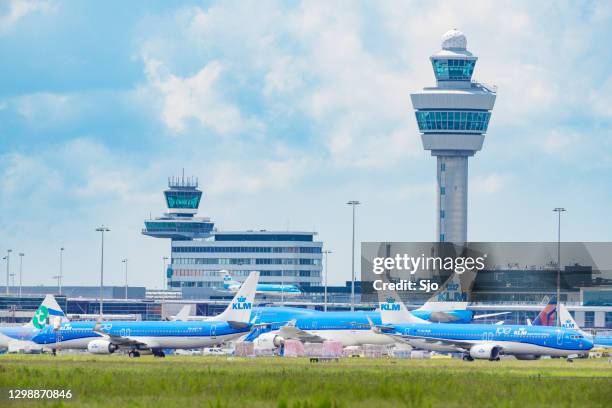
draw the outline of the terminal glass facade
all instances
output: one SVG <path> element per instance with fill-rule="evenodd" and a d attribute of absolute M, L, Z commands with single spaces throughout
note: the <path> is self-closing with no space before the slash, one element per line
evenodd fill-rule
<path fill-rule="evenodd" d="M 304 287 L 321 284 L 322 260 L 322 243 L 313 239 L 314 233 L 246 231 L 244 232 L 212 232 L 212 239 L 206 239 L 186 241 L 174 241 L 172 247 L 172 258 L 169 270 L 169 286 L 173 288 L 195 287 L 221 289 L 223 285 L 223 278 L 227 270 L 234 280 L 243 281 L 253 271 L 260 271 L 260 283 L 279 284 L 292 284 Z"/>

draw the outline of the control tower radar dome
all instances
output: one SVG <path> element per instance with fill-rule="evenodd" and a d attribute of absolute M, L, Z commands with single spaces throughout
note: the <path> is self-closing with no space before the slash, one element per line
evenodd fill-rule
<path fill-rule="evenodd" d="M 442 37 L 442 45 L 441 43 L 442 48 L 448 50 L 457 49 L 466 50 L 467 46 L 467 40 L 465 34 L 464 34 L 456 29 L 453 29 L 446 32 Z"/>

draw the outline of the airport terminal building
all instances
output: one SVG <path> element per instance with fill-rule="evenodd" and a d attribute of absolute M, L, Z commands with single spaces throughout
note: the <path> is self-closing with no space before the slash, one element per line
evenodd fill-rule
<path fill-rule="evenodd" d="M 315 240 L 316 232 L 251 230 L 245 231 L 218 231 L 209 217 L 196 217 L 203 192 L 198 189 L 197 179 L 181 177 L 168 179 L 168 189 L 164 191 L 168 211 L 161 217 L 145 221 L 145 228 L 142 233 L 151 237 L 171 239 L 171 257 L 167 272 L 167 288 L 179 291 L 191 291 L 195 288 L 218 289 L 222 287 L 224 271 L 228 271 L 235 280 L 242 281 L 253 271 L 260 271 L 260 283 L 295 284 L 301 287 L 317 286 L 321 284 L 322 259 L 322 242 Z"/>

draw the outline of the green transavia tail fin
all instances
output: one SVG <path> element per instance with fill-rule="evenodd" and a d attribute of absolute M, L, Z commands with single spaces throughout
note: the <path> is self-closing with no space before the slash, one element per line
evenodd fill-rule
<path fill-rule="evenodd" d="M 34 314 L 31 320 L 27 325 L 38 329 L 42 329 L 48 325 L 53 323 L 58 318 L 60 323 L 69 321 L 53 295 L 48 294 Z"/>

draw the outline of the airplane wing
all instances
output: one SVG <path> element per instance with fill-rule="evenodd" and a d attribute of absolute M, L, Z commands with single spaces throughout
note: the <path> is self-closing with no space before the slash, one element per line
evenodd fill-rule
<path fill-rule="evenodd" d="M 512 312 L 499 312 L 495 313 L 485 314 L 479 315 L 475 315 L 474 314 L 473 319 L 481 319 L 485 318 L 498 316 L 501 315 L 509 314 Z"/>
<path fill-rule="evenodd" d="M 120 347 L 139 346 L 142 348 L 154 348 L 157 346 L 156 344 L 146 343 L 140 340 L 135 339 L 130 337 L 113 335 L 103 331 L 98 322 L 94 328 L 93 331 L 112 343 Z"/>
<path fill-rule="evenodd" d="M 296 321 L 292 320 L 283 326 L 279 329 L 279 335 L 286 339 L 294 339 L 299 340 L 303 342 L 314 343 L 321 343 L 326 340 L 318 335 L 314 335 L 304 330 L 300 329 L 295 326 Z"/>

